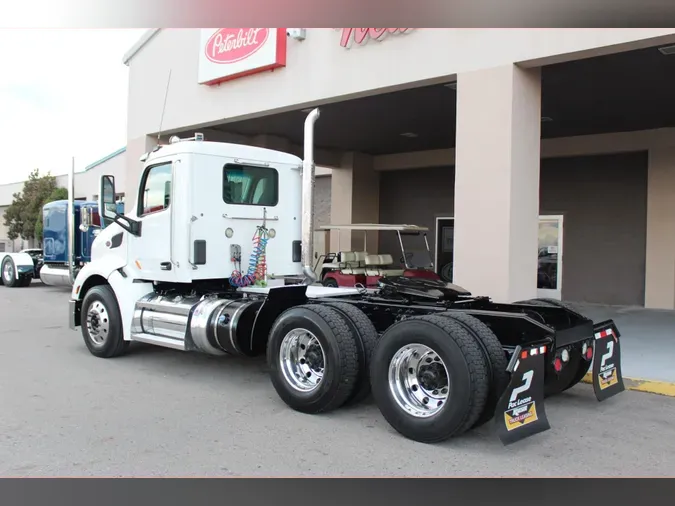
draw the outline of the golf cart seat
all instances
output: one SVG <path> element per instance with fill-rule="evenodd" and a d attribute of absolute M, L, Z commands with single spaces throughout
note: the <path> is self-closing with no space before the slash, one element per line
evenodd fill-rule
<path fill-rule="evenodd" d="M 340 252 L 338 257 L 339 263 L 339 268 L 342 273 L 348 275 L 363 275 L 366 273 L 365 264 L 365 260 L 368 256 L 367 252 Z"/>
<path fill-rule="evenodd" d="M 392 256 L 388 254 L 382 255 L 368 255 L 365 260 L 366 269 L 365 269 L 367 276 L 379 276 L 383 277 L 392 276 L 403 276 L 404 273 L 404 269 L 399 269 L 391 268 L 394 262 Z"/>

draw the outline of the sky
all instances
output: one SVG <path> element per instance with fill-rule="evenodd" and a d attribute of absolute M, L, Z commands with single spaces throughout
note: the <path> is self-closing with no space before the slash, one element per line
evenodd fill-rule
<path fill-rule="evenodd" d="M 2 151 L 2 163 L 0 167 L 0 184 L 23 181 L 33 169 L 38 168 L 41 174 L 50 172 L 54 175 L 67 173 L 74 155 L 76 172 L 126 145 L 127 79 L 128 68 L 122 62 L 124 55 L 146 30 L 140 29 L 101 29 L 97 30 L 73 29 L 0 29 L 0 147 Z"/>

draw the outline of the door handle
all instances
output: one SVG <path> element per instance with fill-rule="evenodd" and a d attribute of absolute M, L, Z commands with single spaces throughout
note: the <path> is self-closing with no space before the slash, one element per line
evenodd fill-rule
<path fill-rule="evenodd" d="M 171 262 L 162 262 L 160 265 L 160 269 L 163 270 L 167 270 L 165 271 L 171 270 L 172 267 Z"/>

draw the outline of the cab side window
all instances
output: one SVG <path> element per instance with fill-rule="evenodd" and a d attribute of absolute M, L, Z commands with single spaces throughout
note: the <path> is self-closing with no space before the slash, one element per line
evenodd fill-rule
<path fill-rule="evenodd" d="M 151 167 L 145 173 L 140 190 L 139 208 L 138 215 L 143 216 L 162 211 L 170 206 L 170 202 L 172 175 L 172 167 L 171 163 L 167 163 Z"/>

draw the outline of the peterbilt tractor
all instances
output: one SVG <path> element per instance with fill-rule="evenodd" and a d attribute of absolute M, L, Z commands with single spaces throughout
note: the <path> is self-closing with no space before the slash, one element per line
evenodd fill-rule
<path fill-rule="evenodd" d="M 14 253 L 5 253 L 0 261 L 1 274 L 0 283 L 11 288 L 30 286 L 34 279 L 39 279 L 42 283 L 52 286 L 72 286 L 74 278 L 79 268 L 91 260 L 90 250 L 95 237 L 100 231 L 100 221 L 97 202 L 74 200 L 74 171 L 72 167 L 69 176 L 68 199 L 49 202 L 42 207 L 43 221 L 42 249 L 29 249 Z M 123 203 L 117 202 L 117 212 L 123 214 Z"/>
<path fill-rule="evenodd" d="M 99 206 L 105 226 L 93 241 L 91 261 L 78 270 L 69 304 L 70 328 L 80 330 L 85 345 L 94 357 L 113 358 L 128 352 L 132 342 L 148 343 L 186 352 L 252 357 L 265 354 L 272 386 L 289 408 L 308 414 L 327 412 L 372 397 L 387 422 L 404 437 L 424 443 L 437 443 L 490 422 L 505 445 L 549 429 L 544 399 L 573 387 L 592 369 L 594 395 L 600 402 L 624 390 L 620 364 L 619 331 L 612 320 L 596 323 L 556 300 L 533 299 L 508 304 L 473 295 L 461 287 L 437 280 L 384 276 L 375 289 L 321 287 L 313 268 L 314 126 L 320 111 L 315 108 L 305 119 L 304 158 L 263 148 L 205 141 L 200 133 L 189 139 L 174 138 L 143 156 L 137 204 L 122 217 L 114 209 L 115 182 L 113 176 L 102 176 Z"/>

